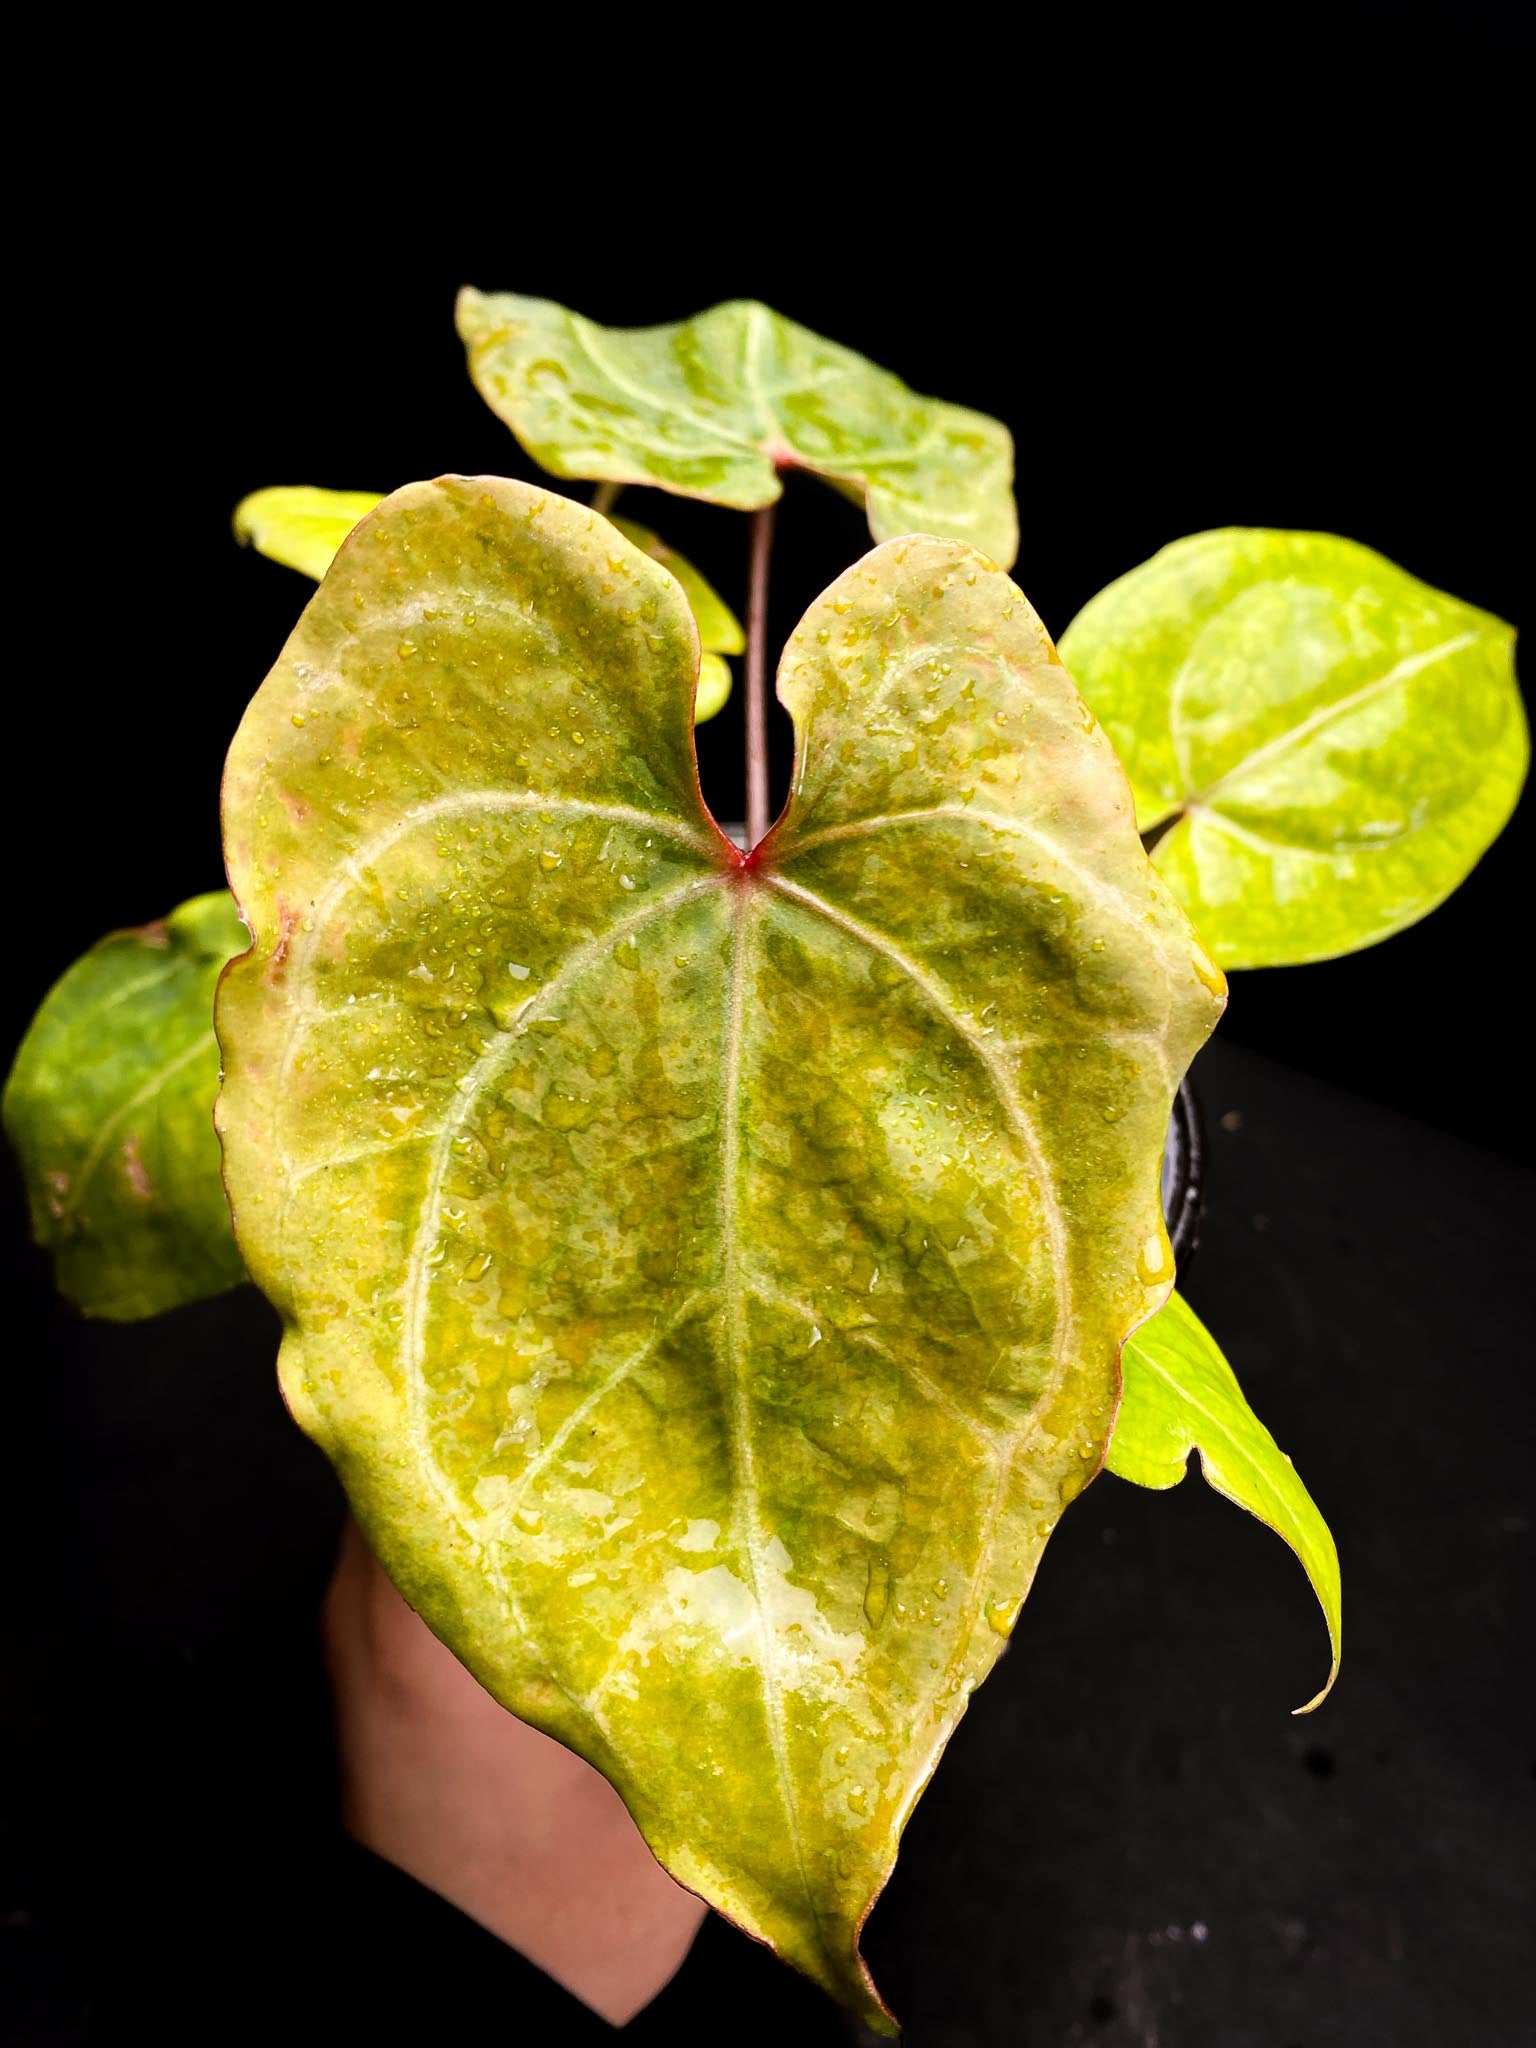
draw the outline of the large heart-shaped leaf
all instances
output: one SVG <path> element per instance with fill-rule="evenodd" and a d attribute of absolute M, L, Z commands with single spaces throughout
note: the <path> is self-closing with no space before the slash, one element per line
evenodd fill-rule
<path fill-rule="evenodd" d="M 382 501 L 377 495 L 334 491 L 308 486 L 275 486 L 252 493 L 236 507 L 233 523 L 237 537 L 270 558 L 320 580 L 353 527 Z M 702 652 L 694 715 L 697 724 L 715 716 L 729 699 L 733 680 L 725 656 L 742 653 L 746 641 L 739 622 L 701 573 L 650 529 L 622 518 L 612 522 L 637 546 L 667 568 L 677 578 L 694 613 Z"/>
<path fill-rule="evenodd" d="M 1221 983 L 1140 849 L 1122 772 L 1023 597 L 967 546 L 922 539 L 878 548 L 813 605 L 786 654 L 779 687 L 799 732 L 793 802 L 768 842 L 744 858 L 717 831 L 699 799 L 688 718 L 697 642 L 678 584 L 586 507 L 504 480 L 451 478 L 397 492 L 343 550 L 238 732 L 224 785 L 230 878 L 258 940 L 220 983 L 221 1127 L 237 1231 L 253 1273 L 285 1315 L 281 1376 L 294 1413 L 334 1457 L 367 1535 L 408 1598 L 498 1698 L 606 1772 L 669 1870 L 877 2023 L 884 2017 L 858 1957 L 858 1933 L 914 1802 L 974 1687 L 997 1657 L 1058 1514 L 1098 1467 L 1117 1395 L 1119 1345 L 1172 1282 L 1157 1182 L 1173 1087 L 1219 1012 Z"/>
<path fill-rule="evenodd" d="M 245 1278 L 231 1231 L 212 1116 L 220 1063 L 212 1023 L 214 985 L 222 967 L 250 941 L 227 892 L 215 892 L 186 902 L 162 921 L 107 936 L 70 967 L 47 995 L 18 1052 L 4 1095 L 4 1123 L 25 1175 L 35 1236 L 53 1255 L 56 1284 L 85 1313 L 115 1320 L 134 1320 L 223 1291 Z"/>
<path fill-rule="evenodd" d="M 608 329 L 547 300 L 464 288 L 456 315 L 476 386 L 538 464 L 557 476 L 645 484 L 739 509 L 761 508 L 779 499 L 783 468 L 812 470 L 863 502 L 877 540 L 917 531 L 968 540 L 1007 568 L 1018 550 L 1011 437 L 1001 421 L 912 393 L 897 377 L 754 301 L 728 301 L 684 322 L 642 329 Z"/>
<path fill-rule="evenodd" d="M 250 942 L 228 893 L 216 891 L 137 931 L 109 935 L 71 968 L 48 996 L 18 1053 L 6 1094 L 6 1124 L 27 1180 L 35 1236 L 54 1253 L 56 1284 L 84 1312 L 116 1320 L 138 1320 L 226 1290 L 246 1278 L 230 1225 L 212 1117 L 220 1072 L 212 1024 L 212 991 L 224 963 Z M 271 486 L 242 500 L 233 518 L 237 537 L 276 561 L 320 579 L 354 525 L 380 502 L 378 495 Z M 742 652 L 742 628 L 704 577 L 651 530 L 623 519 L 614 522 L 628 538 L 675 575 L 696 617 L 702 649 L 695 722 L 714 715 L 729 697 L 732 676 L 722 655 Z M 166 1165 L 151 1182 L 142 1161 L 148 1133 Z"/>
<path fill-rule="evenodd" d="M 1156 836 L 1154 859 L 1224 967 L 1267 966 L 1318 959 L 1373 944 L 1427 914 L 1463 880 L 1508 819 L 1524 778 L 1529 748 L 1507 624 L 1427 586 L 1368 548 L 1326 535 L 1231 528 L 1177 541 L 1095 597 L 1064 634 L 1061 651 L 1127 765 L 1143 830 Z"/>
<path fill-rule="evenodd" d="M 1106 1458 L 1107 1470 L 1135 1484 L 1163 1491 L 1183 1479 L 1191 1451 L 1198 1451 L 1204 1476 L 1213 1488 L 1266 1523 L 1291 1546 L 1308 1575 L 1327 1622 L 1333 1659 L 1325 1685 L 1298 1713 L 1309 1712 L 1323 1702 L 1337 1677 L 1341 1653 L 1341 1588 L 1338 1556 L 1331 1533 L 1289 1460 L 1247 1404 L 1233 1372 L 1212 1336 L 1177 1293 L 1129 1338 L 1122 1353 L 1123 1398 Z"/>

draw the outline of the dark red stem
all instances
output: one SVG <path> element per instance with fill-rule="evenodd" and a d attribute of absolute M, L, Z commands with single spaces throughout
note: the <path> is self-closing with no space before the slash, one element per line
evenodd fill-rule
<path fill-rule="evenodd" d="M 771 503 L 752 514 L 745 659 L 746 790 L 746 836 L 749 853 L 766 836 L 769 828 L 769 775 L 766 666 L 766 647 L 769 570 L 776 508 Z"/>

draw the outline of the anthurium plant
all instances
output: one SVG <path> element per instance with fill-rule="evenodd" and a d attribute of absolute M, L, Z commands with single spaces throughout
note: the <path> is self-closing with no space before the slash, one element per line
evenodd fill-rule
<path fill-rule="evenodd" d="M 1224 970 L 1307 961 L 1376 942 L 1428 912 L 1463 879 L 1512 810 L 1528 754 L 1507 626 L 1328 535 L 1229 529 L 1177 541 L 1094 599 L 1055 646 L 1009 573 L 1018 540 L 1008 434 L 750 302 L 642 332 L 610 331 L 546 301 L 465 291 L 458 316 L 476 386 L 543 470 L 599 486 L 593 502 L 497 476 L 410 483 L 386 496 L 274 487 L 237 509 L 239 537 L 320 582 L 232 742 L 223 789 L 229 889 L 99 943 L 48 994 L 14 1064 L 4 1114 L 62 1290 L 90 1315 L 139 1318 L 253 1278 L 282 1313 L 281 1383 L 398 1587 L 497 1700 L 588 1758 L 614 1783 L 665 1868 L 883 2031 L 893 2024 L 861 1960 L 858 1935 L 948 1736 L 1005 1644 L 1060 1513 L 1100 1470 L 1166 1488 L 1198 1450 L 1206 1479 L 1289 1541 L 1320 1597 L 1338 1670 L 1340 1573 L 1326 1524 L 1175 1284 L 1158 1180 L 1174 1093 L 1224 1006 Z M 862 501 L 877 545 L 835 577 L 783 649 L 776 691 L 796 730 L 792 794 L 775 824 L 767 817 L 765 604 L 775 500 L 795 467 Z M 638 484 L 751 514 L 745 626 L 653 531 L 611 516 L 617 489 Z M 700 796 L 692 724 L 720 708 L 744 650 L 748 746 L 745 845 L 723 833 Z"/>

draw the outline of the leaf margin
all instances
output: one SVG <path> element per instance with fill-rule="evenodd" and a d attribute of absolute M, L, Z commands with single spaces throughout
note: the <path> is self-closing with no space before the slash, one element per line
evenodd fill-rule
<path fill-rule="evenodd" d="M 1117 577 L 1083 605 L 1061 636 L 1062 654 L 1112 733 L 1136 795 L 1138 821 L 1158 866 L 1226 969 L 1298 965 L 1342 957 L 1386 940 L 1425 918 L 1461 886 L 1507 824 L 1521 793 L 1530 755 L 1528 723 L 1513 662 L 1515 631 L 1506 621 L 1421 579 L 1366 544 L 1319 530 L 1229 525 L 1178 537 Z M 1491 673 L 1481 684 L 1485 708 L 1501 704 L 1500 745 L 1478 756 L 1488 764 L 1470 792 L 1431 818 L 1352 851 L 1329 852 L 1297 843 L 1251 841 L 1243 825 L 1204 801 L 1215 789 L 1241 785 L 1254 762 L 1277 756 L 1297 738 L 1361 710 L 1378 692 L 1349 691 L 1253 748 L 1208 786 L 1187 790 L 1171 710 L 1200 634 L 1261 587 L 1301 581 L 1309 568 L 1317 577 L 1352 572 L 1406 619 L 1409 604 L 1434 604 L 1463 623 L 1452 642 L 1391 661 L 1378 684 L 1407 685 L 1440 657 L 1486 645 Z M 1329 863 L 1335 881 L 1326 898 L 1334 929 L 1298 938 L 1287 916 L 1286 861 L 1301 875 L 1310 859 Z M 1384 881 L 1388 861 L 1395 863 L 1399 904 L 1378 914 L 1371 893 Z M 1427 837 L 1431 856 L 1444 846 L 1439 875 L 1425 886 L 1415 869 Z M 1155 677 L 1188 641 L 1166 708 Z M 1153 643 L 1143 684 L 1128 650 L 1139 635 Z M 1224 863 L 1229 879 L 1223 894 L 1212 895 L 1206 880 Z M 1331 801 L 1319 798 L 1297 808 L 1316 819 L 1328 816 Z M 1276 563 L 1272 578 L 1258 567 L 1261 556 Z M 1210 610 L 1206 590 L 1226 592 Z M 1420 750 L 1434 738 L 1426 726 L 1419 736 Z M 1187 591 L 1187 627 L 1178 600 Z"/>
<path fill-rule="evenodd" d="M 1266 1525 L 1291 1548 L 1304 1570 L 1324 1615 L 1331 1651 L 1330 1671 L 1320 1691 L 1292 1713 L 1305 1716 L 1322 1705 L 1338 1680 L 1342 1658 L 1342 1597 L 1338 1553 L 1332 1534 L 1293 1465 L 1249 1405 L 1231 1367 L 1210 1332 L 1179 1291 L 1172 1292 L 1164 1306 L 1129 1335 L 1122 1350 L 1123 1395 L 1105 1458 L 1105 1469 L 1121 1479 L 1151 1490 L 1170 1490 L 1185 1479 L 1191 1454 L 1199 1457 L 1202 1475 L 1210 1488 Z M 1182 1355 L 1185 1364 L 1206 1375 L 1200 1391 L 1231 1406 L 1229 1420 L 1210 1410 L 1174 1374 L 1164 1357 Z M 1257 1478 L 1245 1487 L 1203 1437 L 1197 1413 L 1231 1446 L 1239 1466 L 1246 1464 Z M 1147 1374 L 1161 1382 L 1167 1394 L 1152 1394 Z M 1256 1442 L 1245 1446 L 1235 1430 L 1244 1428 Z M 1257 1496 L 1266 1496 L 1275 1512 L 1266 1513 Z"/>

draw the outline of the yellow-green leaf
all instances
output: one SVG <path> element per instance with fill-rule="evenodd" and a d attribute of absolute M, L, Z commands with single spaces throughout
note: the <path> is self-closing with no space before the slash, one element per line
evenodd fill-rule
<path fill-rule="evenodd" d="M 703 651 L 734 656 L 744 651 L 745 635 L 739 622 L 704 576 L 651 529 L 625 518 L 616 517 L 611 521 L 631 543 L 667 568 L 680 583 L 694 615 Z"/>
<path fill-rule="evenodd" d="M 310 486 L 278 486 L 261 489 L 245 497 L 236 508 L 233 521 L 236 538 L 265 555 L 318 581 L 326 572 L 334 555 L 355 525 L 381 502 L 378 494 L 324 489 Z"/>
<path fill-rule="evenodd" d="M 606 328 L 547 300 L 463 289 L 456 314 L 477 388 L 537 462 L 556 476 L 645 484 L 739 509 L 761 508 L 779 498 L 781 469 L 799 467 L 820 475 L 864 502 L 877 540 L 917 531 L 967 540 L 1006 567 L 1014 560 L 1018 539 L 1011 436 L 994 418 L 912 393 L 897 377 L 754 301 L 729 301 L 681 323 L 642 329 Z"/>
<path fill-rule="evenodd" d="M 347 535 L 380 501 L 378 495 L 327 490 L 306 486 L 266 488 L 248 496 L 236 508 L 233 527 L 238 538 L 270 558 L 320 581 Z M 741 625 L 702 573 L 651 530 L 623 518 L 612 522 L 636 545 L 676 576 L 694 612 L 702 651 L 695 723 L 714 717 L 730 698 L 732 673 L 723 656 L 742 653 L 745 643 Z"/>
<path fill-rule="evenodd" d="M 723 708 L 731 694 L 733 679 L 729 663 L 720 655 L 709 652 L 701 653 L 694 712 L 695 723 L 704 722 L 713 717 Z"/>
<path fill-rule="evenodd" d="M 445 479 L 395 493 L 343 550 L 239 729 L 225 776 L 226 856 L 257 944 L 222 980 L 217 1015 L 227 1074 L 218 1109 L 237 1231 L 251 1270 L 285 1315 L 281 1375 L 292 1411 L 333 1456 L 368 1536 L 406 1596 L 497 1697 L 607 1773 L 667 1869 L 878 2024 L 887 2023 L 858 1956 L 858 1928 L 890 1869 L 900 1831 L 972 1689 L 993 1665 L 1060 1511 L 1098 1467 L 1118 1391 L 1118 1346 L 1172 1284 L 1157 1183 L 1173 1088 L 1219 1012 L 1221 983 L 1141 851 L 1121 770 L 1022 595 L 987 559 L 961 544 L 919 539 L 877 548 L 814 604 L 787 652 L 778 687 L 799 735 L 793 803 L 768 843 L 741 856 L 702 807 L 690 734 L 696 634 L 678 582 L 587 508 L 502 479 Z"/>
<path fill-rule="evenodd" d="M 59 1290 L 86 1313 L 114 1320 L 133 1320 L 224 1291 L 245 1277 L 232 1235 L 212 1117 L 220 1063 L 212 1024 L 213 988 L 222 967 L 250 941 L 227 892 L 215 892 L 186 902 L 162 921 L 107 936 L 67 970 L 45 998 L 18 1052 L 4 1095 L 4 1123 L 25 1175 L 35 1237 L 52 1253 Z"/>
<path fill-rule="evenodd" d="M 1095 597 L 1063 635 L 1062 653 L 1128 767 L 1142 829 L 1158 836 L 1153 857 L 1224 967 L 1256 967 L 1314 960 L 1373 944 L 1424 916 L 1458 886 L 1507 821 L 1524 779 L 1530 746 L 1513 667 L 1513 628 L 1417 580 L 1371 549 L 1329 535 L 1229 528 L 1177 541 Z"/>
<path fill-rule="evenodd" d="M 695 724 L 709 720 L 722 709 L 731 694 L 732 674 L 725 656 L 741 654 L 746 640 L 739 621 L 700 572 L 649 528 L 623 518 L 615 518 L 612 523 L 637 547 L 667 568 L 678 580 L 694 614 L 702 650 L 694 714 Z"/>
<path fill-rule="evenodd" d="M 1213 1488 L 1266 1523 L 1289 1544 L 1306 1571 L 1326 1618 L 1332 1657 L 1325 1686 L 1298 1713 L 1310 1712 L 1328 1696 L 1338 1672 L 1342 1638 L 1340 1569 L 1333 1537 L 1290 1461 L 1251 1410 L 1229 1365 L 1211 1335 L 1176 1292 L 1161 1310 L 1127 1340 L 1122 1356 L 1124 1392 L 1106 1462 L 1111 1473 L 1144 1487 L 1166 1490 L 1183 1480 L 1191 1451 L 1198 1451 L 1203 1475 Z"/>

